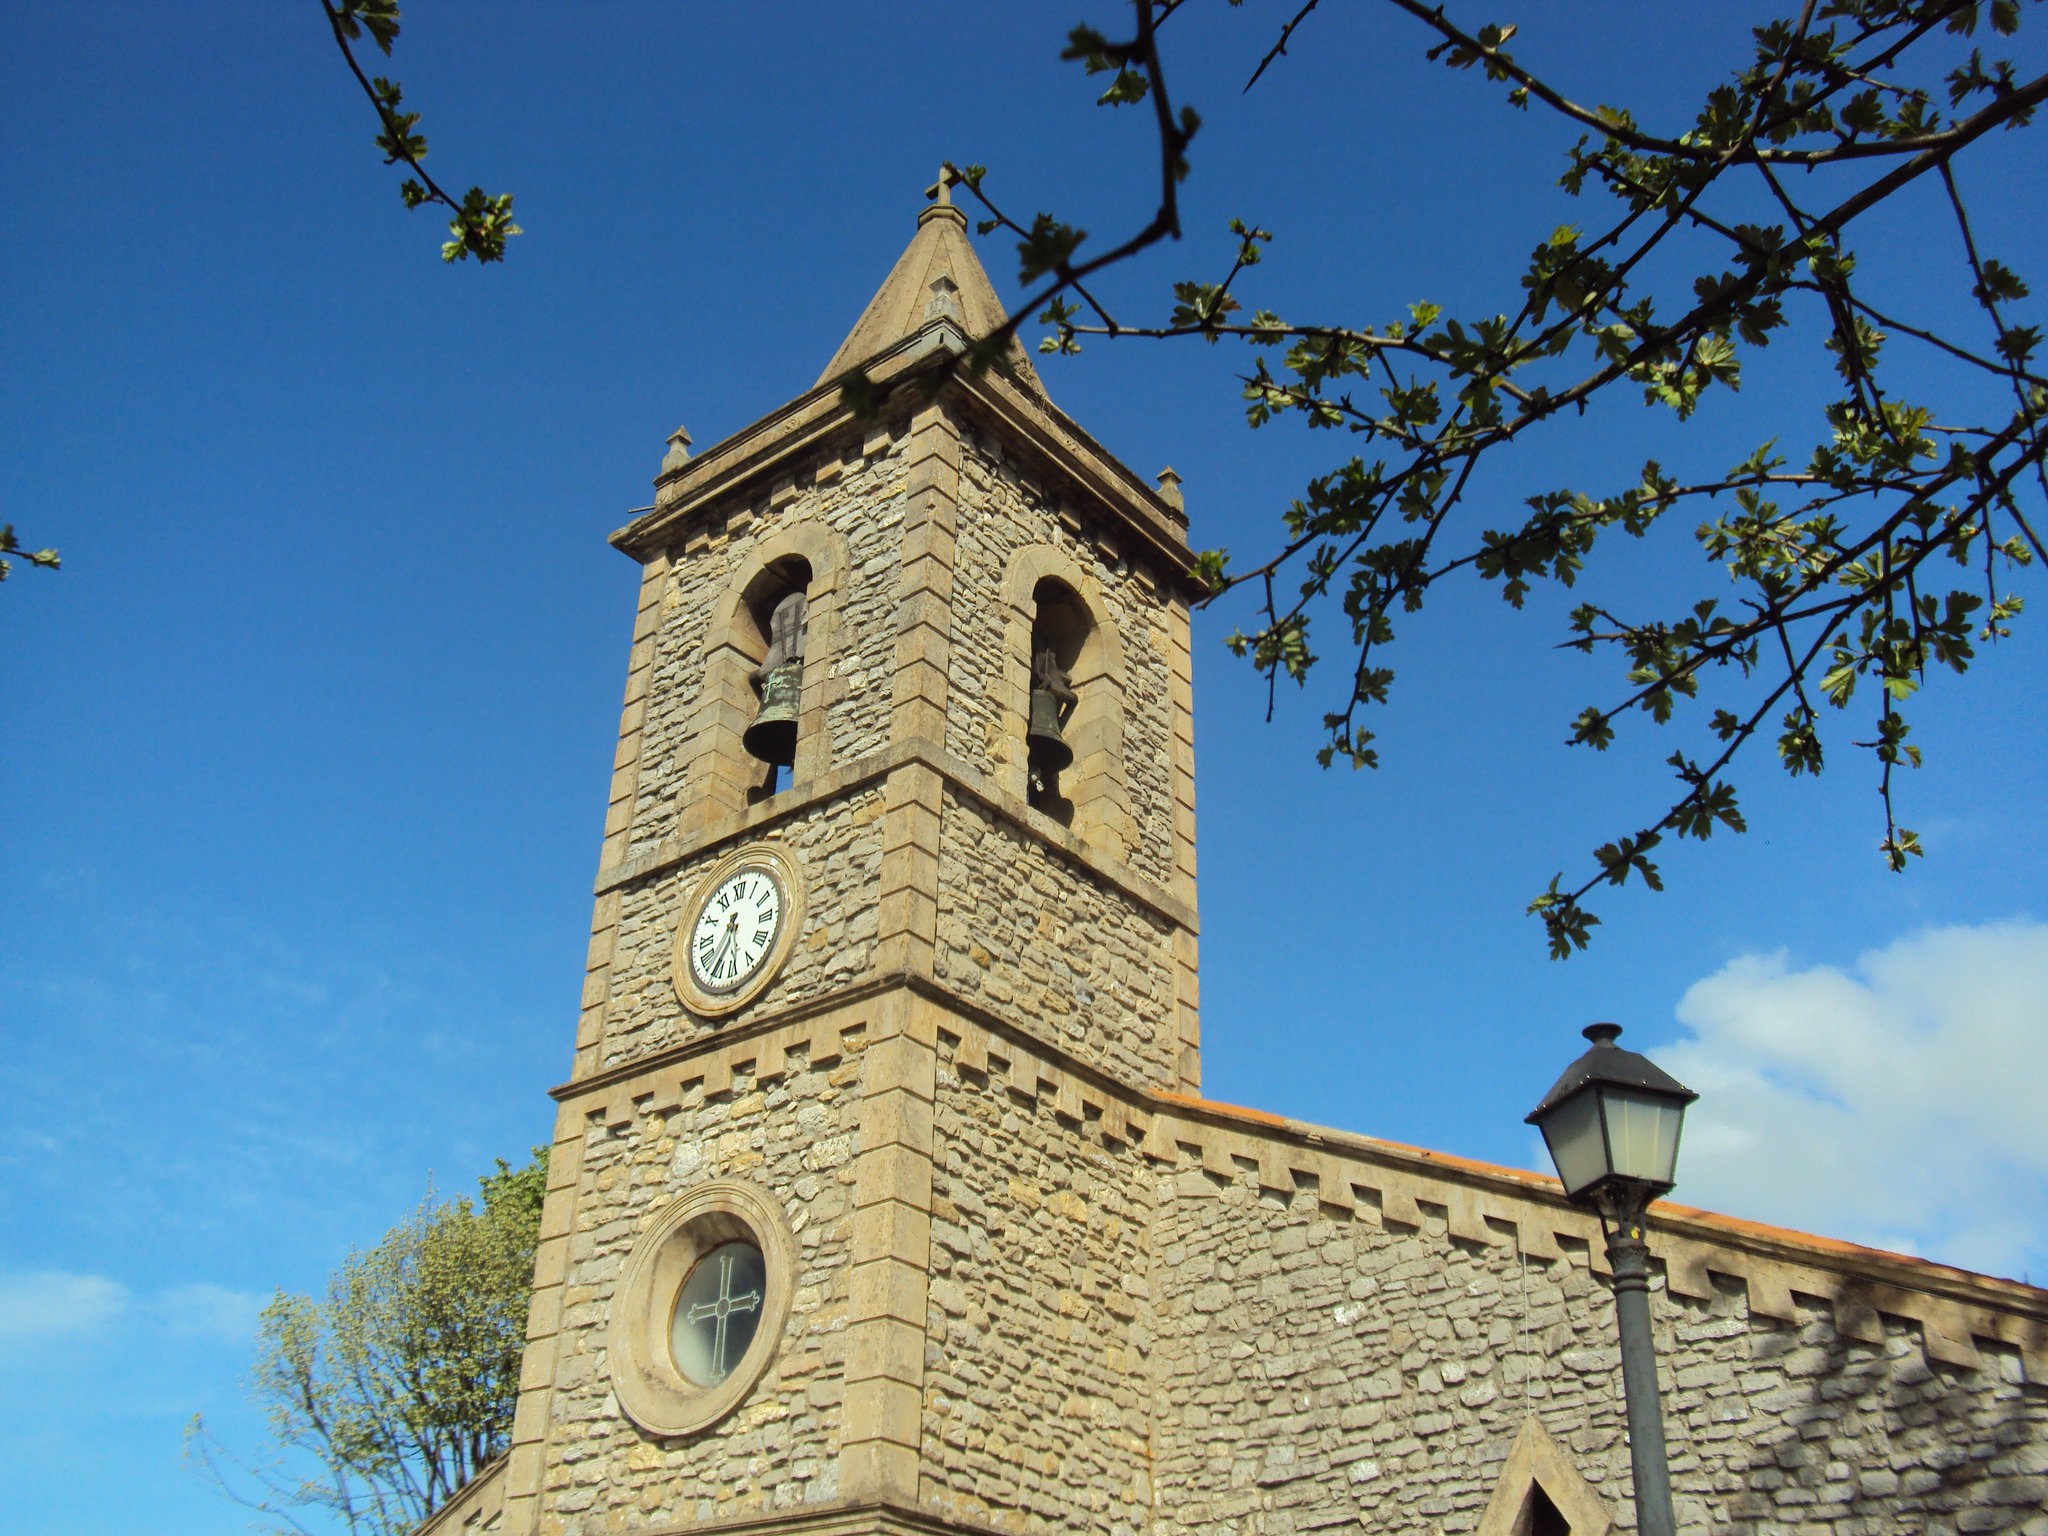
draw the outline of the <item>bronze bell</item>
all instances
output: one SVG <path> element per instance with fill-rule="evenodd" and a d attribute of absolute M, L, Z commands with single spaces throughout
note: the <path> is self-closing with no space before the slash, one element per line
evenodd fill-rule
<path fill-rule="evenodd" d="M 1031 712 L 1027 732 L 1027 751 L 1030 765 L 1048 779 L 1071 765 L 1075 756 L 1063 736 L 1060 713 L 1060 700 L 1050 688 L 1033 687 L 1030 697 Z"/>
<path fill-rule="evenodd" d="M 775 604 L 770 623 L 771 643 L 761 665 L 752 672 L 750 680 L 761 690 L 761 708 L 741 738 L 744 749 L 759 760 L 780 767 L 793 767 L 800 707 L 808 600 L 802 592 L 788 592 Z"/>
<path fill-rule="evenodd" d="M 763 687 L 760 710 L 743 735 L 742 743 L 746 751 L 761 761 L 784 767 L 793 766 L 799 716 L 803 663 L 801 659 L 794 659 L 768 669 Z"/>
<path fill-rule="evenodd" d="M 1033 672 L 1026 746 L 1029 765 L 1047 793 L 1055 793 L 1056 776 L 1074 761 L 1074 753 L 1063 737 L 1063 723 L 1079 700 L 1051 645 L 1034 643 Z"/>

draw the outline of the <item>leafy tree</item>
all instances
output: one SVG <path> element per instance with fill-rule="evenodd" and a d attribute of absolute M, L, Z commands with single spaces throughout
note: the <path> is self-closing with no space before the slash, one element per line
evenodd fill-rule
<path fill-rule="evenodd" d="M 480 1179 L 481 1206 L 466 1197 L 437 1204 L 433 1194 L 368 1252 L 353 1252 L 331 1278 L 325 1299 L 278 1292 L 262 1314 L 251 1391 L 267 1411 L 274 1451 L 265 1464 L 245 1465 L 223 1450 L 196 1417 L 186 1433 L 190 1458 L 229 1497 L 274 1519 L 274 1529 L 305 1532 L 299 1513 L 322 1513 L 349 1531 L 391 1536 L 408 1532 L 503 1451 L 508 1442 L 516 1398 L 541 1206 L 546 1188 L 547 1150 L 537 1147 L 524 1167 L 498 1160 L 496 1171 Z"/>
<path fill-rule="evenodd" d="M 1324 720 L 1323 764 L 1378 765 L 1368 713 L 1390 697 L 1382 651 L 1442 581 L 1477 577 L 1519 609 L 1536 581 L 1576 586 L 1602 534 L 1646 538 L 1688 510 L 1719 589 L 1676 611 L 1640 613 L 1589 601 L 1573 612 L 1564 644 L 1619 657 L 1619 684 L 1568 723 L 1568 741 L 1603 751 L 1637 714 L 1692 730 L 1668 761 L 1678 783 L 1670 799 L 1531 901 L 1557 959 L 1584 947 L 1598 919 L 1582 902 L 1598 884 L 1662 883 L 1650 853 L 1667 839 L 1745 830 L 1730 765 L 1760 737 L 1789 774 L 1819 774 L 1836 713 L 1858 708 L 1884 817 L 1880 856 L 1896 871 L 1923 849 L 1894 813 L 1894 770 L 1921 763 L 1904 708 L 1935 671 L 1965 672 L 1981 644 L 2005 637 L 2024 600 L 2003 583 L 2047 553 L 2041 537 L 2048 396 L 2039 325 L 2020 323 L 2027 281 L 1977 241 L 1963 194 L 1962 164 L 1987 135 L 2026 127 L 2048 91 L 2048 76 L 1982 50 L 2009 48 L 2023 17 L 2017 0 L 1808 0 L 1794 16 L 1754 29 L 1752 51 L 1691 115 L 1574 102 L 1507 51 L 1514 25 L 1464 26 L 1424 0 L 1383 0 L 1419 27 L 1429 60 L 1500 87 L 1510 106 L 1564 120 L 1581 134 L 1565 153 L 1561 186 L 1598 204 L 1593 228 L 1562 227 L 1538 240 L 1523 271 L 1504 275 L 1498 307 L 1455 318 L 1424 298 L 1383 322 L 1287 319 L 1240 297 L 1275 236 L 1234 219 L 1219 275 L 1174 283 L 1170 310 L 1141 324 L 1119 319 L 1088 284 L 1093 274 L 1181 232 L 1177 193 L 1201 119 L 1167 96 L 1161 28 L 1194 9 L 1186 0 L 1135 0 L 1128 37 L 1076 26 L 1064 56 L 1109 79 L 1102 106 L 1149 106 L 1157 132 L 1160 202 L 1129 240 L 1084 259 L 1085 232 L 1041 211 L 1027 225 L 995 202 L 983 167 L 946 168 L 985 208 L 980 230 L 1016 236 L 1020 282 L 1039 291 L 950 370 L 1001 368 L 1012 338 L 1033 313 L 1050 329 L 1041 351 L 1078 353 L 1082 338 L 1240 340 L 1254 353 L 1240 379 L 1251 427 L 1289 418 L 1362 441 L 1288 506 L 1277 548 L 1243 571 L 1220 549 L 1199 557 L 1213 597 L 1249 587 L 1259 622 L 1228 643 L 1268 677 L 1309 683 L 1326 626 L 1345 654 Z M 1475 473 L 1516 441 L 1566 431 L 1600 397 L 1632 393 L 1685 421 L 1772 342 L 1824 355 L 1836 382 L 1737 465 L 1679 475 L 1652 461 L 1622 487 L 1530 487 L 1513 522 L 1490 527 L 1472 492 Z M 1949 227 L 1943 244 L 1930 229 L 1914 289 L 1896 305 L 1858 272 L 1857 222 L 1892 198 L 1932 187 Z M 1320 0 L 1305 0 L 1249 75 L 1250 88 L 1309 40 Z M 1966 296 L 1977 325 L 1950 335 L 1924 317 L 1952 293 Z M 1927 357 L 1994 389 L 1931 383 Z M 857 407 L 876 404 L 871 380 L 842 381 Z"/>

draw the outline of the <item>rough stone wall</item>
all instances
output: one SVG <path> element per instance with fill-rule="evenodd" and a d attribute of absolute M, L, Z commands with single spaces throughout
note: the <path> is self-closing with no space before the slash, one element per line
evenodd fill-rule
<path fill-rule="evenodd" d="M 859 1056 L 853 1050 L 815 1071 L 793 1058 L 783 1078 L 764 1083 L 737 1076 L 729 1089 L 707 1098 L 699 1081 L 665 1114 L 641 1113 L 631 1124 L 607 1131 L 600 1117 L 589 1122 L 578 1190 L 541 1498 L 541 1529 L 568 1536 L 626 1527 L 724 1519 L 836 1500 L 845 1337 Z M 799 1261 L 784 1338 L 758 1386 L 739 1409 L 700 1434 L 663 1440 L 645 1436 L 620 1414 L 611 1396 L 605 1345 L 608 1306 L 626 1256 L 653 1213 L 691 1185 L 736 1176 L 774 1189 L 791 1219 Z"/>
<path fill-rule="evenodd" d="M 774 489 L 764 487 L 725 515 L 697 526 L 681 547 L 673 551 L 642 735 L 630 854 L 645 853 L 673 830 L 678 812 L 692 788 L 684 781 L 692 744 L 692 710 L 706 679 L 704 650 L 715 607 L 734 582 L 746 580 L 759 542 L 800 521 L 820 521 L 847 538 L 851 555 L 841 603 L 840 645 L 828 659 L 830 766 L 879 751 L 887 743 L 895 642 L 894 608 L 901 561 L 901 527 L 906 504 L 903 436 L 878 433 L 867 440 L 868 454 L 857 435 L 823 449 Z"/>
<path fill-rule="evenodd" d="M 1145 1240 L 1151 1219 L 1152 1182 L 1135 1150 L 1111 1152 L 1080 1123 L 1059 1119 L 1050 1104 L 1010 1093 L 981 1074 L 940 1066 L 935 1107 L 931 1241 L 920 1503 L 943 1514 L 1007 1532 L 1065 1531 L 1144 1536 L 1151 1504 L 1148 1364 L 1153 1338 Z"/>
<path fill-rule="evenodd" d="M 942 806 L 935 975 L 1003 1018 L 1029 1025 L 1047 1040 L 1127 1081 L 1154 1085 L 1173 1082 L 1176 1052 L 1170 925 L 985 807 L 948 789 Z"/>
<path fill-rule="evenodd" d="M 883 788 L 875 785 L 812 806 L 775 829 L 773 839 L 803 870 L 808 892 L 804 926 L 775 985 L 745 1009 L 717 1021 L 701 1021 L 683 1009 L 672 982 L 673 947 L 684 904 L 700 877 L 730 849 L 722 844 L 626 889 L 621 895 L 619 936 L 609 973 L 603 1064 L 612 1065 L 729 1028 L 763 1009 L 779 1009 L 841 987 L 867 973 L 877 928 L 882 856 Z"/>
<path fill-rule="evenodd" d="M 1611 1295 L 1582 1248 L 1548 1264 L 1505 1247 L 1450 1238 L 1441 1214 L 1421 1204 L 1422 1227 L 1408 1228 L 1320 1204 L 1314 1191 L 1270 1191 L 1244 1168 L 1232 1182 L 1191 1167 L 1159 1174 L 1151 1265 L 1157 1297 L 1157 1536 L 1277 1536 L 1358 1522 L 1376 1532 L 1461 1532 L 1476 1528 L 1524 1415 L 1535 1411 L 1622 1527 L 1634 1526 Z M 1881 1343 L 1838 1337 L 1830 1308 L 1819 1302 L 1796 1324 L 1751 1315 L 1739 1286 L 1703 1302 L 1670 1295 L 1659 1284 L 1652 1298 L 1680 1529 L 1701 1536 L 1894 1536 L 2015 1529 L 2048 1534 L 2048 1387 L 2023 1383 L 2020 1356 L 1991 1352 L 1976 1372 L 1928 1362 L 1916 1331 L 1894 1322 Z"/>
<path fill-rule="evenodd" d="M 1020 760 L 1024 744 L 1004 741 L 998 713 L 1007 642 L 1004 580 L 1014 554 L 1035 543 L 1054 544 L 1099 580 L 1121 647 L 1125 670 L 1124 761 L 1134 839 L 1127 853 L 1131 866 L 1155 881 L 1169 882 L 1173 871 L 1170 772 L 1170 693 L 1168 611 L 1135 573 L 1120 576 L 1099 550 L 1060 523 L 1057 507 L 992 437 L 963 443 L 953 606 L 946 745 L 949 754 L 993 777 L 1001 763 Z"/>

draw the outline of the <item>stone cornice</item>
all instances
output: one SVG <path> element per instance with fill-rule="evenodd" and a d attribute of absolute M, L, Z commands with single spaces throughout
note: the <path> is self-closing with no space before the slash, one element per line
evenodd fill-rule
<path fill-rule="evenodd" d="M 752 1060 L 759 1071 L 760 1049 L 780 1036 L 785 1050 L 826 1036 L 811 1025 L 831 1015 L 859 1011 L 862 1004 L 893 990 L 906 990 L 939 1003 L 957 1017 L 972 1022 L 1036 1060 L 1042 1054 L 1052 1075 L 1044 1080 L 1060 1093 L 1070 1076 L 1087 1091 L 1087 1103 L 1097 1103 L 1103 1093 L 1146 1096 L 1156 1091 L 1130 1082 L 1101 1067 L 1083 1061 L 1031 1031 L 1015 1025 L 983 1003 L 939 979 L 908 971 L 874 973 L 826 993 L 750 1017 L 744 1025 L 638 1056 L 549 1089 L 557 1103 L 595 1097 L 621 1103 L 640 1096 L 648 1080 L 672 1076 L 681 1084 L 712 1076 L 728 1082 L 733 1069 Z"/>
<path fill-rule="evenodd" d="M 625 1060 L 550 1088 L 549 1095 L 559 1103 L 592 1097 L 616 1099 L 620 1087 L 630 1088 L 644 1079 L 666 1076 L 681 1067 L 705 1068 L 714 1061 L 724 1067 L 727 1082 L 733 1065 L 756 1061 L 762 1045 L 779 1036 L 793 1046 L 801 1041 L 825 1038 L 819 1031 L 801 1027 L 855 1007 L 881 994 L 907 985 L 909 974 L 899 971 L 872 974 L 858 981 L 780 1008 L 759 1011 L 740 1025 Z M 706 1070 L 685 1070 L 677 1080 L 685 1083 L 707 1075 Z"/>
<path fill-rule="evenodd" d="M 2048 1322 L 2048 1289 L 1815 1235 L 1758 1223 L 1667 1201 L 1657 1201 L 1650 1208 L 1653 1226 L 1772 1259 L 1802 1264 L 1981 1304 L 1991 1298 Z M 1154 1093 L 1162 1108 L 1193 1123 L 1255 1128 L 1256 1132 L 1284 1136 L 1307 1147 L 1327 1148 L 1478 1188 L 1495 1189 L 1570 1212 L 1579 1211 L 1564 1196 L 1557 1178 L 1307 1123 L 1253 1109 L 1171 1093 Z"/>
<path fill-rule="evenodd" d="M 677 468 L 657 478 L 655 506 L 609 536 L 610 543 L 644 563 L 675 539 L 691 516 L 722 497 L 734 496 L 761 478 L 772 478 L 792 457 L 802 457 L 824 437 L 853 420 L 835 385 L 819 386 L 737 432 Z"/>
<path fill-rule="evenodd" d="M 639 1536 L 756 1536 L 889 1536 L 946 1536 L 950 1533 L 971 1533 L 975 1536 L 1002 1536 L 991 1526 L 886 1503 L 847 1503 L 765 1512 L 733 1519 L 635 1527 Z"/>
<path fill-rule="evenodd" d="M 1127 528 L 1137 534 L 1151 555 L 1182 581 L 1192 598 L 1206 593 L 1192 582 L 1193 557 L 1186 540 L 1187 516 L 1161 500 L 1153 489 L 1059 409 L 992 372 L 977 378 L 964 378 L 955 382 L 970 403 L 970 413 L 986 417 L 997 429 L 1088 486 L 1106 503 L 1116 508 Z"/>
<path fill-rule="evenodd" d="M 888 1504 L 847 1502 L 768 1512 L 731 1519 L 636 1527 L 639 1536 L 766 1536 L 952 1536 L 963 1532 L 975 1536 L 1003 1536 L 992 1527 Z M 456 1521 L 476 1508 L 478 1497 L 499 1494 L 508 1458 L 501 1455 L 415 1528 L 414 1536 L 431 1536 L 454 1527 Z"/>
<path fill-rule="evenodd" d="M 906 764 L 920 763 L 939 775 L 951 788 L 983 805 L 1029 837 L 1084 868 L 1138 904 L 1191 933 L 1200 932 L 1196 908 L 1122 862 L 1109 857 L 949 754 L 938 743 L 915 737 L 845 765 L 747 808 L 744 812 L 687 835 L 664 839 L 653 849 L 600 871 L 594 886 L 597 896 L 653 878 L 692 858 L 801 815 L 818 804 L 846 795 Z"/>
<path fill-rule="evenodd" d="M 1181 1173 L 1185 1195 L 1211 1194 L 1252 1166 L 1261 1186 L 1289 1194 L 1311 1187 L 1322 1204 L 1360 1218 L 1419 1229 L 1425 1206 L 1439 1212 L 1449 1239 L 1478 1245 L 1510 1245 L 1544 1263 L 1568 1256 L 1603 1275 L 1608 1266 L 1598 1217 L 1566 1201 L 1556 1179 L 1123 1081 L 936 980 L 896 972 L 705 1039 L 611 1068 L 552 1091 L 559 1100 L 587 1103 L 610 1124 L 631 1124 L 636 1098 L 672 1106 L 693 1081 L 710 1093 L 729 1089 L 736 1069 L 753 1063 L 756 1077 L 780 1075 L 788 1052 L 808 1045 L 813 1060 L 838 1058 L 874 996 L 905 989 L 936 1002 L 954 1018 L 941 1052 L 963 1080 L 1034 1100 L 1049 1094 L 1053 1112 L 1166 1167 L 1192 1154 L 1200 1170 Z M 1885 1315 L 1916 1323 L 1929 1358 L 1965 1368 L 1983 1367 L 1980 1340 L 2019 1352 L 2029 1379 L 2048 1379 L 2048 1290 L 1896 1254 L 1660 1201 L 1653 1209 L 1648 1238 L 1673 1293 L 1704 1299 L 1715 1295 L 1716 1278 L 1745 1289 L 1751 1314 L 1797 1324 L 1803 1295 L 1832 1308 L 1837 1331 L 1847 1338 L 1880 1343 Z"/>
<path fill-rule="evenodd" d="M 974 413 L 1051 465 L 1088 501 L 1087 514 L 1110 519 L 1145 548 L 1161 572 L 1190 599 L 1205 595 L 1192 576 L 1192 556 L 1185 537 L 1186 519 L 1056 406 L 992 372 L 981 377 L 961 376 L 949 385 Z M 676 542 L 691 517 L 715 505 L 747 498 L 855 419 L 834 383 L 818 386 L 657 479 L 656 505 L 610 536 L 612 544 L 643 562 Z M 931 322 L 870 364 L 869 373 L 879 389 L 893 393 L 905 390 L 943 354 L 956 354 L 966 342 L 951 320 Z"/>

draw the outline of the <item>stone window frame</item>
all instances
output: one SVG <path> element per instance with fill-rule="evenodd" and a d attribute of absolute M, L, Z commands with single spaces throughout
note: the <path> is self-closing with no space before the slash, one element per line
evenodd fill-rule
<path fill-rule="evenodd" d="M 1066 587 L 1089 618 L 1089 631 L 1069 679 L 1079 699 L 1062 732 L 1074 753 L 1074 764 L 1062 774 L 1061 792 L 1074 808 L 1070 830 L 1095 850 L 1121 863 L 1133 838 L 1125 769 L 1126 677 L 1121 640 L 1098 579 L 1067 552 L 1050 544 L 1033 544 L 1018 551 L 1007 565 L 1001 590 L 1005 613 L 1005 646 L 999 694 L 999 729 L 1013 748 L 1003 770 L 1003 788 L 1020 800 L 1029 800 L 1025 740 L 1029 716 L 1037 585 L 1049 577 Z"/>
<path fill-rule="evenodd" d="M 796 556 L 809 565 L 806 641 L 795 759 L 783 791 L 815 779 L 831 768 L 832 755 L 828 732 L 828 682 L 840 645 L 841 617 L 852 562 L 847 538 L 820 521 L 808 518 L 755 540 L 713 606 L 702 647 L 703 681 L 692 713 L 690 754 L 685 780 L 692 790 L 682 830 L 691 831 L 745 811 L 750 793 L 763 781 L 763 765 L 746 751 L 741 741 L 760 704 L 750 676 L 767 653 L 768 640 L 748 606 L 748 593 L 779 563 Z"/>
<path fill-rule="evenodd" d="M 796 1272 L 796 1242 L 782 1206 L 770 1192 L 745 1180 L 724 1180 L 699 1185 L 677 1195 L 658 1215 L 627 1256 L 609 1310 L 606 1365 L 620 1407 L 645 1433 L 662 1438 L 685 1436 L 706 1429 L 730 1413 L 749 1395 L 782 1345 Z M 682 1288 L 699 1259 L 721 1244 L 738 1239 L 753 1241 L 763 1255 L 765 1278 L 761 1315 L 753 1338 L 737 1367 L 716 1387 L 691 1384 L 675 1366 L 669 1344 L 673 1310 Z"/>

